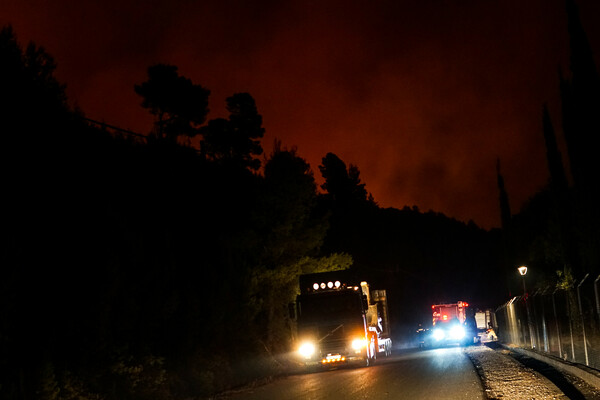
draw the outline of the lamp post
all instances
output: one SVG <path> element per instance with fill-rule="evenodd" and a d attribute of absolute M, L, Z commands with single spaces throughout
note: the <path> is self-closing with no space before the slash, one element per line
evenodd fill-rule
<path fill-rule="evenodd" d="M 531 348 L 535 348 L 535 344 L 533 334 L 533 327 L 530 314 L 529 307 L 527 300 L 527 293 L 525 280 L 525 276 L 527 272 L 527 267 L 523 265 L 517 268 L 519 272 L 522 277 L 523 283 L 523 297 L 525 304 L 527 317 L 527 321 L 529 330 L 530 342 Z"/>
<path fill-rule="evenodd" d="M 527 267 L 525 266 L 521 266 L 517 268 L 519 272 L 522 277 L 523 285 L 523 295 L 525 296 L 527 292 L 526 290 L 525 277 L 525 276 L 527 272 Z"/>

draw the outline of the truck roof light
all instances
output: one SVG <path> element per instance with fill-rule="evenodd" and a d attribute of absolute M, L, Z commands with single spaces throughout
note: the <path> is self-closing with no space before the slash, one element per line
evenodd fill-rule
<path fill-rule="evenodd" d="M 313 285 L 313 289 L 316 290 L 320 289 L 319 288 L 319 284 L 318 283 L 314 283 Z"/>
<path fill-rule="evenodd" d="M 333 288 L 333 281 L 332 283 L 331 281 L 327 283 L 327 286 L 329 289 Z"/>
<path fill-rule="evenodd" d="M 339 281 L 335 281 L 334 285 L 337 289 L 338 288 L 341 286 L 341 282 Z"/>
<path fill-rule="evenodd" d="M 320 285 L 321 289 L 325 289 L 326 287 L 326 285 L 323 281 Z"/>

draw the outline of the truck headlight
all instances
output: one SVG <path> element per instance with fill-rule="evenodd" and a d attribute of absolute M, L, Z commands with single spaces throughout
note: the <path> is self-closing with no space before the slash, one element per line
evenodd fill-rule
<path fill-rule="evenodd" d="M 451 338 L 458 340 L 463 338 L 465 335 L 465 331 L 464 327 L 459 325 L 454 325 L 450 330 L 450 334 Z"/>
<path fill-rule="evenodd" d="M 311 342 L 303 342 L 300 346 L 298 350 L 299 354 L 305 358 L 311 358 L 312 356 L 315 352 L 315 347 L 313 343 Z"/>
<path fill-rule="evenodd" d="M 359 351 L 363 348 L 366 348 L 367 344 L 367 343 L 366 339 L 362 338 L 356 338 L 358 339 L 354 339 L 351 344 L 352 349 Z"/>
<path fill-rule="evenodd" d="M 432 331 L 432 335 L 435 340 L 439 341 L 445 338 L 445 334 L 444 330 L 437 328 Z"/>

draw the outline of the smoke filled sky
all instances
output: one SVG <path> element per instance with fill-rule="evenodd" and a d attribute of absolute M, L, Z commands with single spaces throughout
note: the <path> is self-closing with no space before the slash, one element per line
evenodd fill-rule
<path fill-rule="evenodd" d="M 568 74 L 568 41 L 564 0 L 556 0 L 294 1 L 122 1 L 1 0 L 0 25 L 12 24 L 22 46 L 31 40 L 45 48 L 59 64 L 55 75 L 66 85 L 70 104 L 79 107 L 87 117 L 141 133 L 150 132 L 153 118 L 140 106 L 141 99 L 133 92 L 133 85 L 145 81 L 147 67 L 158 62 L 177 65 L 181 74 L 211 90 L 209 118 L 225 116 L 225 98 L 237 92 L 249 92 L 255 99 L 266 130 L 262 145 L 268 155 L 276 138 L 286 147 L 298 146 L 298 154 L 309 161 L 320 183 L 319 164 L 327 152 L 335 152 L 345 163 L 358 165 L 365 187 L 383 207 L 417 206 L 423 211 L 431 210 L 487 228 L 500 226 L 495 165 L 499 157 L 513 213 L 548 180 L 540 112 L 545 101 L 560 133 L 559 67 Z M 600 46 L 600 1 L 578 0 L 582 21 L 597 57 Z"/>

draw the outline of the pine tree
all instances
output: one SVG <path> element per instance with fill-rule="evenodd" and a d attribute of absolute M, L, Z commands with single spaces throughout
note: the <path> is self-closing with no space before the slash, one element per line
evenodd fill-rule
<path fill-rule="evenodd" d="M 155 117 L 155 135 L 160 139 L 168 139 L 175 142 L 179 136 L 193 137 L 199 133 L 199 126 L 204 123 L 208 112 L 208 99 L 210 91 L 197 84 L 193 84 L 191 80 L 179 75 L 177 66 L 157 64 L 148 68 L 148 80 L 139 85 L 135 85 L 134 89 L 137 94 L 143 97 L 142 106 L 150 111 Z"/>
<path fill-rule="evenodd" d="M 262 117 L 258 112 L 255 101 L 249 93 L 237 93 L 226 99 L 227 109 L 230 113 L 229 119 L 219 118 L 209 121 L 208 125 L 201 129 L 203 140 L 201 146 L 203 154 L 210 160 L 223 164 L 241 166 L 253 170 L 259 170 L 261 162 L 257 157 L 263 153 L 260 141 L 264 135 L 265 130 L 262 126 Z"/>
<path fill-rule="evenodd" d="M 322 160 L 322 164 L 318 167 L 325 181 L 321 186 L 322 189 L 326 190 L 330 197 L 340 204 L 357 203 L 355 202 L 363 203 L 367 202 L 368 198 L 367 192 L 365 188 L 365 184 L 361 182 L 360 176 L 360 172 L 357 166 L 350 164 L 347 169 L 345 162 L 336 155 L 332 153 L 328 153 Z"/>

